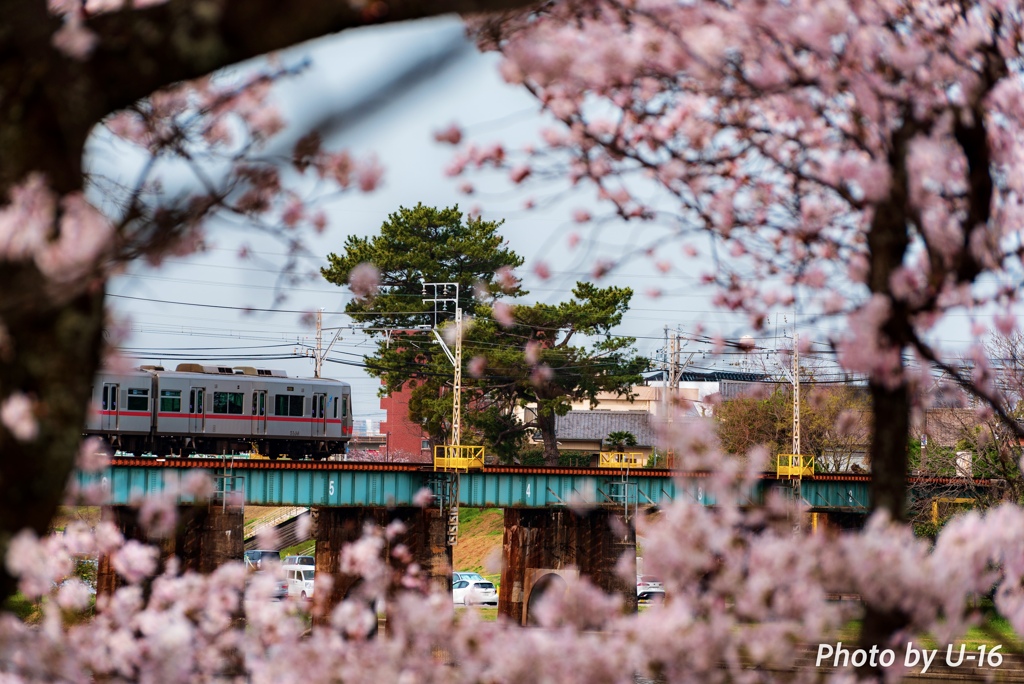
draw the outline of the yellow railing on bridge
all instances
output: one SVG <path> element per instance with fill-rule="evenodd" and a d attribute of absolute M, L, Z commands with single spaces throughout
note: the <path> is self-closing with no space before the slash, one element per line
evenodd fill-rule
<path fill-rule="evenodd" d="M 776 472 L 778 478 L 800 478 L 814 475 L 814 455 L 788 454 L 777 454 L 777 467 Z"/>
<path fill-rule="evenodd" d="M 599 461 L 598 466 L 602 468 L 641 468 L 645 466 L 648 458 L 641 452 L 604 452 L 599 454 Z"/>
<path fill-rule="evenodd" d="M 956 506 L 969 505 L 975 505 L 979 502 L 974 498 L 948 497 L 938 497 L 932 499 L 931 518 L 931 522 L 937 524 L 940 518 L 939 504 L 952 504 Z"/>
<path fill-rule="evenodd" d="M 484 446 L 454 445 L 435 446 L 434 455 L 434 470 L 459 470 L 482 469 L 484 465 Z"/>

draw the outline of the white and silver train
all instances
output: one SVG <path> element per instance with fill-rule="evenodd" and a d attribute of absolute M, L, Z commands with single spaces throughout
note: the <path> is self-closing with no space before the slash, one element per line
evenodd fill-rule
<path fill-rule="evenodd" d="M 256 453 L 275 459 L 279 457 L 321 459 L 344 452 L 352 433 L 351 386 L 338 380 L 289 378 L 283 371 L 241 367 L 213 366 L 185 363 L 170 371 L 156 365 L 125 372 L 100 371 L 91 390 L 95 409 L 89 413 L 84 434 L 103 438 L 114 450 L 133 455 L 175 456 Z"/>

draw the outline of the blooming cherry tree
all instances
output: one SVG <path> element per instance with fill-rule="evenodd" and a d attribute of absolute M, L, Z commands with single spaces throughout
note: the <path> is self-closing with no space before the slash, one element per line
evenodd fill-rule
<path fill-rule="evenodd" d="M 232 78 L 209 76 L 218 69 L 347 28 L 458 11 L 482 11 L 519 5 L 519 0 L 447 0 L 335 3 L 327 7 L 304 0 L 283 12 L 274 4 L 234 0 L 211 4 L 194 0 L 92 0 L 81 2 L 3 2 L 4 27 L 0 46 L 0 260 L 0 481 L 14 484 L 0 501 L 0 553 L 22 526 L 43 534 L 62 496 L 81 437 L 91 384 L 103 353 L 105 283 L 110 274 L 139 258 L 158 263 L 164 256 L 198 249 L 211 216 L 237 211 L 252 227 L 280 234 L 290 247 L 299 243 L 298 227 L 326 228 L 326 220 L 304 194 L 287 186 L 286 161 L 267 154 L 266 143 L 286 125 L 266 96 L 271 82 L 295 70 L 272 60 Z M 380 181 L 382 170 L 373 159 L 355 159 L 344 151 L 324 150 L 312 134 L 293 145 L 291 164 L 295 171 L 342 189 L 369 191 Z M 90 136 L 110 137 L 111 132 L 150 156 L 135 180 L 91 176 L 85 152 Z M 177 188 L 156 172 L 169 162 L 190 173 L 190 181 Z M 0 595 L 9 596 L 16 584 L 0 567 Z"/>
<path fill-rule="evenodd" d="M 905 351 L 936 362 L 940 357 L 925 338 L 948 310 L 995 301 L 1005 307 L 1015 300 L 1019 261 L 1017 231 L 1022 219 L 1024 84 L 1016 70 L 1022 36 L 1019 5 L 1000 2 L 697 2 L 684 4 L 640 2 L 555 3 L 530 14 L 484 19 L 476 24 L 481 45 L 503 53 L 502 72 L 508 82 L 522 84 L 561 125 L 544 132 L 544 147 L 528 149 L 528 161 L 550 173 L 553 163 L 574 182 L 588 182 L 620 219 L 671 224 L 682 241 L 703 236 L 728 248 L 706 264 L 705 279 L 719 285 L 718 304 L 748 314 L 752 327 L 764 326 L 771 307 L 801 302 L 806 312 L 849 315 L 848 333 L 833 340 L 844 368 L 868 374 L 877 420 L 872 442 L 876 505 L 901 519 L 905 496 L 905 458 L 913 378 L 906 370 Z M 515 183 L 530 176 L 512 156 L 469 145 L 455 166 L 510 165 Z M 991 400 L 996 394 L 979 353 L 972 391 Z M 996 287 L 976 287 L 984 274 Z M 661 194 L 647 200 L 652 184 Z M 1001 311 L 997 324 L 1009 324 Z"/>
<path fill-rule="evenodd" d="M 757 477 L 764 459 L 753 452 L 745 463 L 722 460 L 706 424 L 669 436 L 687 468 L 708 468 L 715 508 L 677 502 L 645 525 L 651 569 L 668 579 L 669 603 L 636 616 L 619 616 L 616 602 L 581 580 L 537 610 L 543 631 L 479 621 L 471 612 L 452 620 L 450 596 L 386 588 L 377 531 L 346 552 L 346 567 L 396 606 L 385 637 L 366 639 L 375 624 L 364 603 L 335 608 L 329 626 L 308 630 L 301 609 L 265 600 L 270 588 L 231 563 L 205 578 L 186 572 L 105 524 L 42 538 L 74 462 L 93 376 L 102 352 L 106 277 L 127 262 L 195 248 L 211 215 L 230 210 L 281 232 L 326 224 L 274 165 L 253 155 L 286 124 L 266 101 L 266 85 L 289 70 L 272 64 L 229 86 L 207 75 L 224 66 L 350 26 L 456 11 L 511 9 L 516 0 L 430 0 L 426 2 L 290 3 L 287 12 L 260 0 L 137 2 L 90 0 L 84 3 L 4 2 L 0 60 L 0 471 L 1 594 L 44 598 L 39 626 L 0 615 L 0 658 L 5 676 L 17 681 L 371 681 L 620 682 L 642 675 L 694 682 L 760 680 L 759 669 L 796 667 L 796 645 L 816 642 L 847 617 L 824 599 L 831 586 L 859 592 L 867 606 L 862 640 L 875 645 L 930 629 L 939 640 L 954 639 L 977 618 L 969 599 L 996 586 L 996 605 L 1018 630 L 1024 630 L 1024 512 L 1010 504 L 957 518 L 931 547 L 900 524 L 905 499 L 906 447 L 914 377 L 905 366 L 904 351 L 940 362 L 925 336 L 950 308 L 998 303 L 997 329 L 1012 333 L 1022 184 L 1021 10 L 1013 1 L 930 2 L 810 0 L 665 3 L 659 0 L 556 2 L 474 23 L 483 45 L 503 51 L 505 78 L 528 89 L 559 123 L 524 160 L 501 145 L 465 148 L 450 171 L 489 164 L 508 169 L 512 183 L 528 186 L 555 171 L 592 185 L 619 219 L 669 222 L 681 239 L 704 236 L 727 247 L 704 276 L 720 286 L 719 302 L 762 325 L 770 307 L 805 300 L 819 312 L 848 314 L 849 332 L 834 342 L 846 367 L 868 373 L 875 414 L 872 443 L 876 513 L 862 535 L 794 539 L 788 521 L 794 513 L 781 499 L 747 511 L 736 504 Z M 148 169 L 134 186 L 112 190 L 82 168 L 85 143 L 100 123 L 157 159 L 174 157 L 194 172 L 198 185 L 184 194 L 170 193 Z M 344 188 L 371 190 L 381 177 L 377 164 L 325 149 L 310 135 L 293 147 L 291 166 Z M 106 554 L 126 582 L 87 622 L 75 622 L 87 602 L 79 583 L 64 581 L 74 556 Z M 973 376 L 959 379 L 982 398 L 997 398 L 991 375 L 978 352 Z M 146 508 L 149 524 L 166 529 L 169 508 L 158 500 Z M 86 189 L 106 190 L 116 209 L 98 211 Z M 599 217 L 593 208 L 573 214 L 581 228 Z M 411 563 L 399 586 L 421 587 Z M 460 145 L 461 131 L 450 127 L 438 137 Z M 218 162 L 226 171 L 214 180 L 203 173 Z M 633 566 L 626 557 L 619 568 L 631 582 Z M 638 191 L 654 183 L 660 200 Z"/>
<path fill-rule="evenodd" d="M 466 144 L 451 171 L 490 165 L 507 168 L 514 184 L 556 172 L 595 188 L 599 199 L 621 220 L 667 225 L 687 245 L 705 237 L 713 246 L 704 279 L 718 286 L 717 304 L 748 315 L 752 328 L 763 326 L 772 307 L 800 305 L 807 313 L 847 315 L 847 332 L 831 340 L 845 369 L 867 374 L 875 418 L 870 444 L 873 505 L 898 521 L 905 516 L 908 435 L 914 390 L 920 379 L 906 367 L 907 353 L 944 369 L 1008 420 L 978 339 L 972 376 L 947 365 L 927 337 L 948 311 L 995 303 L 1000 310 L 992 323 L 1005 334 L 1014 324 L 1010 311 L 1020 284 L 1020 238 L 1024 181 L 1024 82 L 1019 69 L 1022 39 L 1020 4 L 1000 1 L 924 2 L 770 1 L 666 3 L 657 0 L 549 3 L 528 15 L 511 13 L 475 23 L 481 46 L 502 52 L 502 76 L 526 89 L 558 124 L 544 132 L 542 145 L 526 150 L 525 160 L 509 151 Z M 888 633 L 906 622 L 902 611 L 871 608 L 865 634 Z M 645 245 L 637 254 L 659 254 Z M 575 221 L 593 220 L 578 211 Z"/>

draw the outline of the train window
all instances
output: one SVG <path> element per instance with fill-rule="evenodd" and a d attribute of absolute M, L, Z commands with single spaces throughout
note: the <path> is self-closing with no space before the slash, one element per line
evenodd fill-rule
<path fill-rule="evenodd" d="M 239 392 L 213 392 L 213 414 L 228 414 L 241 415 L 243 412 L 243 393 Z"/>
<path fill-rule="evenodd" d="M 333 404 L 333 418 L 338 418 L 338 407 L 339 397 L 331 397 L 331 401 Z"/>
<path fill-rule="evenodd" d="M 127 391 L 127 410 L 132 411 L 147 411 L 149 407 L 148 399 L 149 389 L 129 388 Z"/>
<path fill-rule="evenodd" d="M 342 417 L 346 417 L 348 410 L 348 396 L 344 395 L 341 397 Z"/>
<path fill-rule="evenodd" d="M 162 390 L 160 394 L 160 412 L 181 413 L 181 390 Z"/>
<path fill-rule="evenodd" d="M 254 391 L 252 399 L 252 411 L 251 415 L 253 416 L 264 417 L 266 410 L 266 395 L 265 391 Z"/>
<path fill-rule="evenodd" d="M 275 415 L 280 416 L 294 416 L 303 417 L 304 397 L 301 395 L 294 395 L 280 394 L 275 396 Z"/>

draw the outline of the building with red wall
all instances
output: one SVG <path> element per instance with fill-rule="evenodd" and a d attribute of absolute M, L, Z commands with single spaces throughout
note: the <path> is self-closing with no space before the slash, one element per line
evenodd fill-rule
<path fill-rule="evenodd" d="M 387 451 L 389 460 L 401 462 L 432 462 L 429 438 L 420 425 L 409 419 L 409 405 L 412 391 L 404 387 L 380 399 L 380 408 L 386 411 L 387 417 L 380 425 L 380 431 L 387 436 Z"/>

